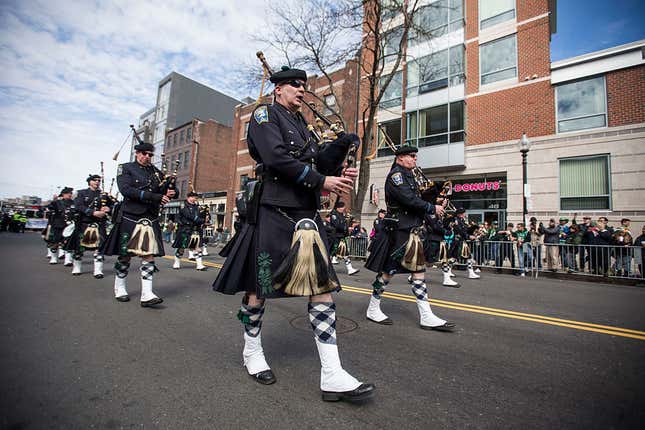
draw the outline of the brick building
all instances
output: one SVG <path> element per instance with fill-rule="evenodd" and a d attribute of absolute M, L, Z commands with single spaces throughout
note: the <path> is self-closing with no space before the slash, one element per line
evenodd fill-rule
<path fill-rule="evenodd" d="M 177 164 L 177 188 L 179 192 L 179 200 L 170 202 L 165 208 L 165 212 L 171 219 L 176 214 L 187 194 L 192 188 L 203 196 L 202 202 L 210 206 L 212 223 L 216 227 L 223 227 L 230 224 L 230 220 L 226 218 L 227 197 L 232 186 L 234 165 L 230 162 L 235 158 L 235 147 L 231 144 L 232 138 L 232 128 L 213 120 L 203 121 L 195 119 L 168 131 L 165 143 L 165 159 L 169 172 L 173 172 Z"/>
<path fill-rule="evenodd" d="M 645 221 L 645 206 L 637 196 L 645 191 L 642 185 L 645 141 L 644 40 L 552 63 L 550 59 L 550 35 L 556 31 L 555 0 L 438 0 L 426 2 L 416 17 L 432 36 L 424 37 L 411 33 L 407 41 L 405 60 L 398 70 L 389 70 L 395 78 L 381 101 L 378 120 L 398 146 L 404 142 L 419 146 L 418 163 L 429 177 L 454 180 L 455 188 L 453 203 L 464 207 L 472 220 L 496 220 L 501 224 L 522 219 L 522 169 L 518 141 L 525 131 L 532 144 L 528 157 L 528 213 L 542 220 L 559 216 L 606 215 L 615 226 L 623 216 L 631 218 L 637 230 Z M 384 149 L 381 138 L 379 155 L 371 164 L 370 181 L 380 193 L 392 160 L 391 152 Z M 388 37 L 396 38 L 402 17 L 394 15 L 384 21 L 383 32 L 386 38 L 386 50 L 399 45 L 387 41 Z M 373 218 L 379 208 L 366 197 L 362 210 L 363 218 Z"/>

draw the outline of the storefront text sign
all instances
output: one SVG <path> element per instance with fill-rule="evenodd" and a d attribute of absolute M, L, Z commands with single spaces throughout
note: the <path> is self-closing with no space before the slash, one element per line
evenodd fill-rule
<path fill-rule="evenodd" d="M 501 181 L 495 181 L 493 182 L 481 182 L 473 183 L 455 184 L 453 188 L 453 192 L 477 192 L 491 190 L 499 190 L 501 185 Z"/>

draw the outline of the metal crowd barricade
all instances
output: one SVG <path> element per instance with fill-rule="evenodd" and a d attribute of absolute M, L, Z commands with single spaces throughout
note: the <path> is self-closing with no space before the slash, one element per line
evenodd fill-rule
<path fill-rule="evenodd" d="M 348 254 L 350 258 L 367 258 L 368 237 L 347 237 L 346 242 L 348 250 Z"/>
<path fill-rule="evenodd" d="M 601 277 L 631 279 L 644 279 L 643 247 L 637 246 L 568 244 L 532 244 L 527 242 L 522 244 L 509 241 L 469 241 L 473 260 L 478 267 L 487 267 L 500 270 L 505 269 L 511 269 L 517 274 L 531 275 L 535 277 L 544 272 L 562 273 Z"/>

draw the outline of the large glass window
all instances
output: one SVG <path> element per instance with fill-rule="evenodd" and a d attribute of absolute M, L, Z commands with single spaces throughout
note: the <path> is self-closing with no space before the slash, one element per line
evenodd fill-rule
<path fill-rule="evenodd" d="M 336 111 L 336 99 L 334 95 L 333 94 L 329 94 L 324 97 L 325 105 L 323 111 L 323 115 L 331 115 L 332 113 L 332 109 Z"/>
<path fill-rule="evenodd" d="M 389 31 L 383 35 L 383 56 L 386 61 L 388 56 L 394 55 L 398 54 L 403 31 L 403 27 L 399 26 Z"/>
<path fill-rule="evenodd" d="M 182 130 L 180 132 L 180 144 L 183 144 L 185 140 L 185 132 L 186 131 Z"/>
<path fill-rule="evenodd" d="M 186 138 L 188 142 L 190 142 L 192 134 L 192 129 L 190 128 L 188 128 L 186 132 Z"/>
<path fill-rule="evenodd" d="M 421 93 L 425 93 L 437 89 L 443 88 L 449 85 L 453 86 L 462 83 L 464 79 L 464 45 L 458 45 L 445 50 L 437 52 L 412 62 L 408 63 L 408 85 L 407 92 L 408 96 L 413 96 Z"/>
<path fill-rule="evenodd" d="M 388 20 L 392 18 L 402 11 L 403 0 L 384 0 L 380 3 L 381 5 L 381 20 L 384 21 Z"/>
<path fill-rule="evenodd" d="M 481 84 L 486 84 L 506 79 L 512 78 L 517 76 L 517 63 L 516 40 L 516 35 L 514 34 L 509 36 L 495 40 L 485 44 L 480 45 L 480 52 L 481 66 L 480 68 Z"/>
<path fill-rule="evenodd" d="M 436 106 L 416 112 L 411 112 L 406 115 L 407 127 L 407 134 L 406 143 L 420 147 L 464 141 L 464 112 L 463 101 L 448 104 Z"/>
<path fill-rule="evenodd" d="M 384 91 L 379 106 L 382 109 L 386 109 L 391 107 L 401 105 L 402 89 L 402 72 L 398 70 L 394 75 L 392 79 L 387 87 Z M 383 84 L 387 78 L 387 77 L 382 77 L 381 80 Z"/>
<path fill-rule="evenodd" d="M 409 32 L 408 42 L 412 45 L 423 42 L 435 37 L 439 37 L 463 27 L 463 0 L 439 0 L 429 5 L 419 8 L 414 17 L 414 23 Z"/>
<path fill-rule="evenodd" d="M 400 147 L 401 143 L 401 120 L 394 120 L 379 124 L 378 131 L 378 145 L 377 156 L 381 156 L 394 155 L 388 144 L 388 138 L 392 145 L 396 148 Z"/>
<path fill-rule="evenodd" d="M 608 155 L 595 156 L 561 159 L 559 160 L 560 170 L 560 210 L 610 210 L 610 180 L 609 159 Z"/>
<path fill-rule="evenodd" d="M 480 28 L 483 29 L 494 25 L 515 18 L 515 0 L 479 0 L 479 8 Z"/>
<path fill-rule="evenodd" d="M 177 133 L 174 133 L 173 136 L 173 145 L 176 146 L 177 146 Z"/>
<path fill-rule="evenodd" d="M 190 157 L 189 156 L 189 151 L 185 151 L 187 152 L 184 152 L 184 159 L 183 168 L 188 168 L 189 166 Z"/>
<path fill-rule="evenodd" d="M 558 120 L 558 131 L 561 132 L 580 130 L 591 128 L 603 127 L 607 125 L 607 117 L 605 82 L 604 76 L 600 76 L 571 83 L 560 85 L 556 87 L 557 110 Z"/>

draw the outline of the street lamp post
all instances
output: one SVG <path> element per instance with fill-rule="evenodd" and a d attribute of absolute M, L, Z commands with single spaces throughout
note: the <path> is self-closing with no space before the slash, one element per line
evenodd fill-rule
<path fill-rule="evenodd" d="M 530 147 L 530 142 L 525 133 L 523 133 L 521 138 L 518 143 L 519 147 L 522 157 L 522 165 L 523 187 L 523 214 L 522 221 L 526 226 L 526 220 L 528 212 L 527 209 L 527 155 L 529 151 Z"/>

